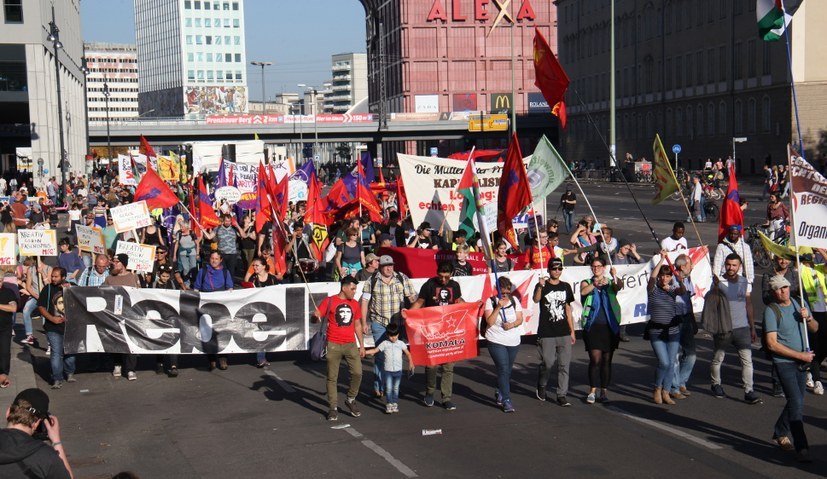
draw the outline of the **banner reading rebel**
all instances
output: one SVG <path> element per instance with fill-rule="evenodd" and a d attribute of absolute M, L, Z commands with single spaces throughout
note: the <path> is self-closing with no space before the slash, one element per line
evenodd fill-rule
<path fill-rule="evenodd" d="M 788 153 L 790 165 L 790 172 L 794 228 L 796 236 L 796 245 L 823 248 L 827 248 L 827 179 L 812 167 L 798 152 L 788 145 Z"/>
<path fill-rule="evenodd" d="M 477 327 L 478 313 L 480 306 L 480 302 L 470 302 L 451 305 L 408 310 L 405 321 L 410 350 L 415 364 L 420 365 L 431 366 L 473 358 L 478 355 Z"/>

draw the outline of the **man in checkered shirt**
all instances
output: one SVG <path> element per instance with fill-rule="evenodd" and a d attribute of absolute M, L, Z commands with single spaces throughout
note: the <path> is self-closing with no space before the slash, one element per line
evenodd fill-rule
<path fill-rule="evenodd" d="M 386 326 L 393 321 L 398 322 L 402 326 L 401 310 L 407 298 L 411 304 L 417 300 L 416 292 L 410 280 L 406 275 L 394 271 L 394 262 L 392 256 L 384 255 L 379 258 L 379 271 L 365 282 L 361 298 L 362 322 L 365 334 L 371 333 L 376 346 L 387 339 Z M 380 397 L 384 396 L 384 382 L 382 375 L 383 353 L 377 353 L 374 357 L 374 397 Z"/>

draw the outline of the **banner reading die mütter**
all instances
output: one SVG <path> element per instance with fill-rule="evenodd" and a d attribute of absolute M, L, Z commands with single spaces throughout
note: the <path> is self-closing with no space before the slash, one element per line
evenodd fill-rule
<path fill-rule="evenodd" d="M 445 306 L 441 306 L 411 310 L 407 312 L 405 322 L 411 354 L 416 365 L 432 366 L 476 357 L 478 353 L 477 329 L 478 313 L 480 306 L 480 302 L 472 302 Z"/>

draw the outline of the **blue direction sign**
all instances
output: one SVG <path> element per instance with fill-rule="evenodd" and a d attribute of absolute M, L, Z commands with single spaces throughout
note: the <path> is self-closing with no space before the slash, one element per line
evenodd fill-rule
<path fill-rule="evenodd" d="M 681 147 L 679 144 L 675 144 L 672 148 L 672 152 L 675 154 L 679 154 L 681 151 Z"/>

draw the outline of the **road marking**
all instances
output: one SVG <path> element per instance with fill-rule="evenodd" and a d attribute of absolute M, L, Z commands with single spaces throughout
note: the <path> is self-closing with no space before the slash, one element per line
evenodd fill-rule
<path fill-rule="evenodd" d="M 361 441 L 364 446 L 371 450 L 384 459 L 401 473 L 409 478 L 419 477 L 415 472 L 398 459 L 393 456 L 386 450 L 371 440 L 365 439 Z M 342 428 L 355 438 L 359 439 L 365 436 L 351 427 Z"/>
<path fill-rule="evenodd" d="M 271 370 L 267 369 L 264 373 L 273 377 L 281 388 L 287 393 L 290 394 L 295 393 L 295 389 L 291 387 L 288 383 L 281 378 L 276 373 Z"/>
<path fill-rule="evenodd" d="M 660 423 L 655 421 L 635 416 L 615 406 L 607 406 L 606 409 L 631 419 L 671 434 L 713 450 L 718 450 L 722 449 L 722 446 L 700 438 L 688 433 Z"/>

